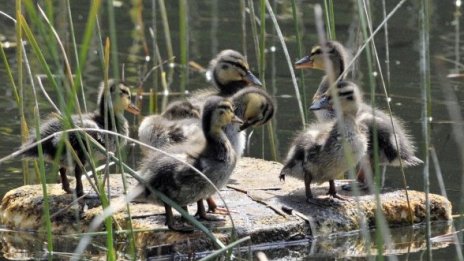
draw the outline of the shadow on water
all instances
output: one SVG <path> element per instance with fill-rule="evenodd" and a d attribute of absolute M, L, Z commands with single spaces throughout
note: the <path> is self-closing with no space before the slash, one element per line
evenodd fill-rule
<path fill-rule="evenodd" d="M 117 25 L 118 55 L 120 62 L 125 64 L 125 79 L 136 86 L 142 72 L 153 66 L 152 62 L 169 59 L 168 54 L 171 47 L 176 58 L 172 65 L 164 66 L 173 79 L 167 83 L 171 93 L 179 93 L 182 84 L 180 74 L 188 72 L 188 91 L 206 86 L 204 73 L 180 67 L 180 50 L 187 39 L 181 38 L 179 20 L 179 1 L 165 1 L 172 42 L 167 41 L 163 29 L 163 17 L 158 13 L 153 21 L 151 1 L 144 1 L 138 10 L 125 2 L 115 9 Z M 381 61 L 389 61 L 391 77 L 389 90 L 393 113 L 404 120 L 419 147 L 423 146 L 421 139 L 421 111 L 422 105 L 419 83 L 419 39 L 417 5 L 407 2 L 389 22 L 389 44 L 390 57 L 385 57 L 386 45 L 381 35 L 375 38 Z M 187 58 L 205 67 L 218 50 L 229 48 L 246 51 L 253 72 L 258 72 L 258 60 L 255 56 L 253 39 L 248 13 L 246 17 L 246 25 L 242 29 L 241 1 L 188 1 L 188 27 L 188 51 Z M 266 72 L 259 78 L 266 78 L 268 89 L 279 103 L 274 127 L 278 153 L 284 156 L 295 131 L 302 128 L 290 76 L 281 47 L 269 20 L 267 34 L 267 56 Z M 462 197 L 461 185 L 463 169 L 459 147 L 452 132 L 452 125 L 463 125 L 450 117 L 446 105 L 449 101 L 442 94 L 443 85 L 432 65 L 432 94 L 433 118 L 431 124 L 432 141 L 442 169 L 446 191 L 456 213 Z M 463 80 L 464 66 L 461 61 L 464 45 L 459 44 L 462 31 L 460 25 L 461 17 L 453 2 L 432 1 L 431 37 L 430 52 L 432 57 L 439 56 L 444 57 L 445 72 L 453 77 L 449 79 L 462 114 L 464 101 Z M 272 258 L 294 257 L 357 257 L 376 250 L 375 246 L 366 244 L 356 232 L 332 237 L 255 246 L 250 246 L 253 251 L 263 251 Z M 20 146 L 19 116 L 3 63 L 0 65 L 0 107 L 0 155 L 5 156 Z M 2 232 L 2 251 L 5 258 L 40 258 L 46 247 L 37 242 L 36 234 L 16 232 Z M 358 12 L 351 1 L 336 2 L 335 11 L 337 38 L 352 49 L 356 49 L 360 36 Z M 423 227 L 392 229 L 394 248 L 390 254 L 418 260 L 425 246 Z M 296 59 L 298 55 L 290 2 L 272 1 L 292 59 Z M 319 1 L 299 0 L 297 9 L 301 16 L 301 30 L 305 51 L 318 42 L 315 30 L 312 5 Z M 1 165 L 2 173 L 0 179 L 0 195 L 23 184 L 19 159 Z M 266 130 L 256 129 L 247 152 L 250 156 L 270 158 Z M 84 74 L 87 86 L 96 86 L 102 77 L 98 56 L 90 55 Z M 77 36 L 82 33 L 88 5 L 71 1 Z M 405 169 L 410 189 L 423 190 L 422 167 Z M 308 102 L 318 86 L 322 72 L 303 72 Z M 368 79 L 365 61 L 361 59 L 355 68 L 354 79 L 369 93 Z M 10 22 L 0 16 L 0 41 L 14 41 L 14 28 Z M 400 170 L 389 167 L 385 186 L 402 187 Z M 445 243 L 434 245 L 434 258 L 453 256 L 455 250 Z M 144 84 L 143 91 L 148 92 L 152 88 L 156 91 L 162 91 L 162 77 L 157 73 Z M 58 252 L 69 253 L 73 251 L 76 241 L 55 237 Z M 147 55 L 156 56 L 149 32 L 150 25 L 155 25 L 156 40 L 159 50 L 159 59 L 146 60 Z M 382 11 L 380 1 L 371 1 L 374 24 L 382 19 Z M 156 102 L 158 111 L 176 96 L 158 95 Z M 449 225 L 433 225 L 433 236 L 449 232 Z M 14 1 L 8 1 L 0 10 L 10 14 L 14 14 Z M 433 171 L 431 177 L 431 192 L 441 194 Z M 44 99 L 40 99 L 43 118 L 51 109 Z M 8 49 L 7 53 L 10 63 L 14 65 L 14 49 Z M 85 90 L 89 97 L 95 97 L 97 89 L 90 87 Z M 378 92 L 379 107 L 385 108 L 384 96 Z M 148 98 L 143 98 L 143 111 L 149 111 Z M 133 153 L 131 164 L 137 166 L 137 155 Z M 101 249 L 96 245 L 89 252 L 98 254 Z M 387 1 L 387 10 L 391 9 L 397 2 Z M 101 20 L 104 25 L 108 19 L 104 9 Z M 95 108 L 95 101 L 89 99 L 88 109 Z M 137 126 L 138 119 L 131 118 L 130 122 Z M 108 34 L 105 24 L 102 28 L 104 36 Z M 26 102 L 32 103 L 31 97 L 25 97 Z M 97 49 L 97 38 L 92 48 Z M 134 16 L 134 12 L 140 12 L 141 16 Z M 158 86 L 151 86 L 154 81 Z"/>

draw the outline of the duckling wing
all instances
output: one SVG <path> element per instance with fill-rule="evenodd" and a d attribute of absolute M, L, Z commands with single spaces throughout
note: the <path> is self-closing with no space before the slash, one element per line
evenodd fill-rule
<path fill-rule="evenodd" d="M 139 128 L 139 137 L 140 141 L 157 148 L 165 149 L 169 147 L 186 146 L 193 146 L 203 144 L 205 139 L 201 127 L 200 120 L 195 118 L 179 120 L 169 120 L 159 115 L 152 115 L 143 120 Z"/>
<path fill-rule="evenodd" d="M 280 178 L 283 179 L 288 174 L 302 178 L 304 177 L 304 167 L 307 162 L 313 160 L 318 154 L 322 148 L 320 139 L 327 135 L 326 131 L 321 126 L 326 124 L 312 124 L 305 130 L 299 133 L 294 140 L 290 148 L 283 168 L 280 174 Z"/>
<path fill-rule="evenodd" d="M 416 157 L 414 155 L 416 149 L 412 138 L 407 131 L 402 121 L 393 115 L 392 115 L 390 119 L 390 115 L 383 111 L 375 108 L 375 116 L 374 116 L 372 107 L 366 104 L 364 104 L 359 116 L 361 123 L 368 127 L 368 152 L 370 156 L 374 154 L 373 148 L 374 130 L 377 130 L 377 136 L 380 153 L 380 159 L 381 163 L 387 163 L 393 165 L 399 165 L 399 158 L 400 156 L 406 166 L 414 166 L 422 163 L 422 161 Z"/>
<path fill-rule="evenodd" d="M 83 150 L 79 142 L 78 135 L 78 131 L 69 132 L 65 134 L 61 132 L 65 129 L 63 126 L 63 120 L 56 115 L 54 115 L 43 122 L 40 129 L 40 138 L 45 138 L 53 134 L 53 138 L 47 140 L 42 143 L 43 153 L 51 158 L 55 156 L 58 148 L 58 144 L 62 141 L 65 135 L 71 146 L 75 150 L 79 157 L 83 157 Z M 75 127 L 86 128 L 99 129 L 98 124 L 85 114 L 80 117 L 73 115 L 71 119 Z M 84 131 L 88 134 L 101 143 L 102 139 L 101 134 L 96 131 Z M 24 155 L 35 157 L 38 155 L 37 146 L 25 151 Z M 36 142 L 37 138 L 34 131 L 32 131 L 28 142 L 24 145 L 25 147 L 32 143 Z"/>
<path fill-rule="evenodd" d="M 210 96 L 217 95 L 219 93 L 217 89 L 213 87 L 208 87 L 210 88 L 206 88 L 194 91 L 192 94 L 192 96 L 188 98 L 188 100 L 192 105 L 197 107 L 199 108 L 203 108 L 203 106 L 206 101 Z"/>
<path fill-rule="evenodd" d="M 205 179 L 185 163 L 192 165 L 200 171 L 204 171 L 201 166 L 197 164 L 197 158 L 191 156 L 186 153 L 171 154 L 171 157 L 160 153 L 152 153 L 149 158 L 145 159 L 140 172 L 145 181 L 146 181 L 145 186 L 149 186 L 163 193 L 181 205 L 186 205 L 195 202 L 203 197 L 202 190 L 204 190 L 207 183 Z M 150 194 L 149 190 L 145 189 L 144 197 L 147 198 Z"/>

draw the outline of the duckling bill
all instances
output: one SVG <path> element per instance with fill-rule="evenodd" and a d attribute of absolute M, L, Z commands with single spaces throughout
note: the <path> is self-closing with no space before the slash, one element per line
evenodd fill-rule
<path fill-rule="evenodd" d="M 134 114 L 139 114 L 139 109 L 131 103 L 131 98 L 130 89 L 123 83 L 119 83 L 113 80 L 108 80 L 108 92 L 112 102 L 112 114 L 107 106 L 104 84 L 102 83 L 99 89 L 98 100 L 98 107 L 94 112 L 81 115 L 71 115 L 72 124 L 76 127 L 111 130 L 128 137 L 129 131 L 127 121 L 122 113 L 126 110 Z M 60 166 L 59 171 L 63 190 L 67 193 L 73 193 L 66 175 L 67 169 L 74 167 L 74 173 L 76 180 L 75 190 L 77 197 L 83 196 L 83 188 L 81 179 L 83 167 L 87 161 L 87 151 L 91 148 L 91 144 L 86 144 L 82 135 L 80 135 L 85 147 L 80 146 L 78 132 L 69 132 L 66 137 L 71 147 L 65 146 L 63 151 L 58 155 L 60 144 L 66 135 L 60 134 L 42 143 L 43 154 L 46 160 L 52 162 L 58 157 Z M 43 138 L 64 130 L 63 121 L 58 115 L 54 115 L 41 124 L 40 133 L 40 137 Z M 111 135 L 106 139 L 105 135 L 96 131 L 84 131 L 89 135 L 110 151 L 114 152 L 116 149 L 116 137 Z M 24 152 L 23 156 L 30 157 L 38 157 L 38 147 L 34 146 Z M 33 131 L 28 142 L 22 147 L 29 147 L 38 140 Z M 70 149 L 74 150 L 77 159 L 70 156 Z M 121 139 L 119 144 L 124 146 L 127 140 Z M 110 120 L 113 113 L 114 121 Z"/>

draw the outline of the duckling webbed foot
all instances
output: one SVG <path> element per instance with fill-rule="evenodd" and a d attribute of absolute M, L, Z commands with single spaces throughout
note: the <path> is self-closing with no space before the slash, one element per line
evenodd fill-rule
<path fill-rule="evenodd" d="M 165 223 L 170 230 L 176 231 L 182 233 L 192 233 L 194 230 L 195 229 L 191 226 L 184 223 L 180 224 L 175 222 L 171 206 L 165 203 L 164 205 L 165 207 L 166 222 Z"/>
<path fill-rule="evenodd" d="M 199 200 L 197 203 L 197 213 L 195 214 L 199 219 L 209 221 L 223 221 L 226 219 L 211 214 L 207 214 L 203 201 L 204 200 Z"/>
<path fill-rule="evenodd" d="M 216 214 L 225 215 L 229 215 L 229 210 L 228 212 L 227 208 L 217 206 L 216 202 L 215 201 L 212 197 L 210 197 L 206 199 L 208 206 L 208 212 Z"/>
<path fill-rule="evenodd" d="M 329 190 L 327 194 L 331 196 L 332 198 L 337 199 L 344 201 L 348 200 L 348 199 L 337 194 L 335 185 L 334 180 L 329 180 Z"/>
<path fill-rule="evenodd" d="M 62 167 L 59 170 L 60 176 L 62 187 L 63 190 L 68 194 L 72 194 L 73 192 L 74 191 L 70 188 L 70 184 L 66 174 L 66 168 Z"/>

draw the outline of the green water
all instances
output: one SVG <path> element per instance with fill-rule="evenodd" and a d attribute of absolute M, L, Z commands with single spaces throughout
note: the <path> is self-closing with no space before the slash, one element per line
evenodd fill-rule
<path fill-rule="evenodd" d="M 447 58 L 440 69 L 447 74 L 463 70 L 463 65 L 459 63 L 463 48 L 456 40 L 463 30 L 456 32 L 459 24 L 454 20 L 456 8 L 453 1 L 432 1 L 431 31 L 432 117 L 431 142 L 437 153 L 444 180 L 447 195 L 453 204 L 453 212 L 458 213 L 460 200 L 463 196 L 461 152 L 454 138 L 453 127 L 462 128 L 463 124 L 450 118 L 446 105 L 452 103 L 443 95 L 443 89 L 451 87 L 461 111 L 464 98 L 462 78 L 449 79 L 449 84 L 439 81 L 436 56 Z M 388 86 L 393 113 L 404 120 L 419 149 L 418 156 L 423 159 L 421 96 L 420 86 L 418 1 L 407 1 L 388 23 L 390 79 Z M 246 38 L 243 34 L 240 1 L 197 1 L 188 1 L 188 60 L 207 67 L 209 60 L 220 50 L 230 48 L 246 53 L 252 72 L 259 73 L 249 15 L 246 24 Z M 302 128 L 300 117 L 288 67 L 282 49 L 272 25 L 272 21 L 268 18 L 266 22 L 266 74 L 258 76 L 267 83 L 267 90 L 276 98 L 278 109 L 275 119 L 276 136 L 279 159 L 284 156 L 295 131 Z M 128 1 L 124 1 L 121 7 L 115 8 L 119 63 L 125 63 L 125 74 L 127 82 L 135 84 L 140 76 L 140 68 L 153 66 L 153 62 L 145 62 L 145 56 L 153 56 L 153 47 L 148 28 L 153 26 L 151 1 L 144 1 L 141 20 L 137 20 L 131 14 L 137 13 Z M 0 63 L 0 118 L 0 156 L 6 156 L 20 146 L 19 115 L 6 74 L 4 64 Z M 354 256 L 350 250 L 326 251 L 327 240 L 336 245 L 343 241 L 348 249 L 357 247 L 363 240 L 356 240 L 357 235 L 348 235 L 343 237 L 302 243 L 295 246 L 278 245 L 279 254 L 274 254 L 272 246 L 265 246 L 271 257 L 280 258 L 285 256 L 300 257 L 348 256 Z M 336 38 L 350 48 L 356 48 L 361 41 L 358 12 L 353 1 L 335 1 Z M 166 5 L 176 66 L 173 72 L 173 80 L 169 87 L 172 93 L 180 91 L 181 79 L 178 1 L 166 1 Z M 272 2 L 292 60 L 298 59 L 297 48 L 290 1 Z M 323 1 L 296 1 L 302 20 L 301 33 L 307 51 L 318 41 L 314 23 L 313 4 Z M 103 76 L 98 55 L 90 55 L 84 73 L 89 108 L 95 108 L 96 86 Z M 20 159 L 1 164 L 0 195 L 23 184 Z M 248 155 L 270 159 L 268 136 L 260 128 L 253 133 Z M 84 28 L 89 1 L 71 1 L 77 36 L 79 41 Z M 409 189 L 423 190 L 423 166 L 405 169 Z M 393 235 L 403 239 L 399 245 L 425 240 L 421 228 L 405 230 L 393 230 Z M 64 3 L 56 3 L 57 28 L 61 38 L 66 43 L 70 42 L 69 33 L 66 28 Z M 365 59 L 363 54 L 356 67 L 354 78 L 363 88 L 366 93 L 370 92 Z M 311 98 L 318 85 L 323 72 L 304 72 L 307 101 Z M 194 70 L 188 70 L 187 91 L 207 86 L 204 75 Z M 162 58 L 168 59 L 166 43 L 160 16 L 157 12 L 155 31 Z M 386 65 L 386 48 L 384 34 L 382 30 L 375 38 L 380 60 L 385 73 Z M 439 246 L 433 253 L 434 259 L 457 258 L 453 245 Z M 398 169 L 388 168 L 386 186 L 397 188 L 402 187 L 401 174 Z M 0 36 L 5 36 L 7 40 L 14 41 L 14 26 L 6 19 L 0 16 Z M 44 246 L 36 242 L 20 244 L 28 255 L 39 257 Z M 400 259 L 420 259 L 422 250 L 409 247 L 403 252 L 395 252 Z M 383 19 L 381 1 L 371 1 L 374 27 Z M 433 166 L 431 166 L 430 187 L 431 193 L 441 194 Z M 103 8 L 101 19 L 103 35 L 109 36 L 106 8 Z M 0 9 L 10 15 L 14 13 L 14 1 L 4 1 Z M 45 117 L 51 110 L 43 96 L 40 96 L 41 114 Z M 73 240 L 69 243 L 58 245 L 59 251 L 72 253 Z M 161 92 L 161 85 L 153 86 L 151 77 L 144 86 L 145 92 L 154 87 Z M 377 91 L 379 107 L 386 108 L 382 92 Z M 14 49 L 6 51 L 10 62 L 15 66 Z M 387 1 L 387 13 L 400 1 Z M 160 107 L 175 97 L 158 98 Z M 39 73 L 37 62 L 32 61 L 34 73 Z M 32 106 L 31 95 L 25 95 L 26 102 Z M 148 99 L 144 99 L 144 111 L 148 111 Z M 92 49 L 97 50 L 97 39 L 93 39 Z M 15 244 L 5 238 L 2 243 L 6 245 Z M 254 1 L 257 16 L 259 12 L 258 1 Z M 131 162 L 135 168 L 137 162 L 134 158 Z M 313 121 L 313 116 L 309 115 L 308 120 Z"/>

